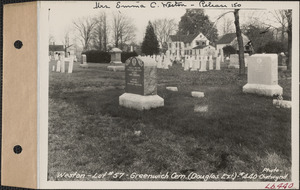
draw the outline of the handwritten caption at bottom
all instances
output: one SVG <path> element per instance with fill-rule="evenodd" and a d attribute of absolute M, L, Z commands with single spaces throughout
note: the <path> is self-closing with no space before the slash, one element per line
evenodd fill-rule
<path fill-rule="evenodd" d="M 99 173 L 89 174 L 77 172 L 58 172 L 56 177 L 62 179 L 62 178 L 67 179 L 84 179 L 88 180 L 97 179 L 121 179 L 150 180 L 185 180 L 190 181 L 188 180 L 203 181 L 233 181 L 256 180 L 263 180 L 274 181 L 274 182 L 287 180 L 289 174 L 282 174 L 281 171 L 276 168 L 272 169 L 268 168 L 264 168 L 261 173 L 254 173 L 238 172 L 218 174 L 211 173 L 209 174 L 200 174 L 195 172 L 191 172 L 187 174 L 182 174 L 179 172 L 169 172 L 156 174 L 152 174 L 132 172 L 133 173 L 116 172 L 112 171 Z"/>

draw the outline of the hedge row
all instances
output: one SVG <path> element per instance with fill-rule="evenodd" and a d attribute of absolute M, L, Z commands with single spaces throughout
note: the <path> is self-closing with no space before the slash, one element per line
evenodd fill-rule
<path fill-rule="evenodd" d="M 111 56 L 109 52 L 105 52 L 96 50 L 90 50 L 82 53 L 85 54 L 87 58 L 87 62 L 94 63 L 110 63 L 111 59 Z M 135 52 L 122 52 L 121 55 L 121 61 L 124 63 L 128 58 L 133 56 L 137 56 L 137 53 Z"/>

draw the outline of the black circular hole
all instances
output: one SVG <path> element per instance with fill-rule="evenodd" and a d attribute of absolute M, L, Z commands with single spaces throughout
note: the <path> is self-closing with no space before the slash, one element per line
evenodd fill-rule
<path fill-rule="evenodd" d="M 22 147 L 19 145 L 15 145 L 17 146 L 14 146 L 13 150 L 15 154 L 20 154 L 22 151 Z"/>
<path fill-rule="evenodd" d="M 22 41 L 18 40 L 16 42 L 15 40 L 14 47 L 17 49 L 21 49 L 23 45 Z"/>

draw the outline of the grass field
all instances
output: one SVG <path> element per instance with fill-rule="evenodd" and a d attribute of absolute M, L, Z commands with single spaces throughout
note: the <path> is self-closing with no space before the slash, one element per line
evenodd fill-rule
<path fill-rule="evenodd" d="M 158 174 L 168 172 L 175 172 L 186 175 L 192 172 L 200 174 L 220 174 L 237 172 L 254 173 L 259 173 L 265 168 L 280 168 L 279 174 L 290 174 L 291 160 L 291 109 L 279 109 L 272 105 L 272 97 L 267 97 L 242 93 L 242 86 L 246 84 L 246 77 L 238 77 L 238 69 L 223 69 L 219 71 L 195 72 L 184 72 L 181 66 L 175 65 L 168 70 L 158 70 L 158 95 L 164 98 L 165 106 L 147 111 L 139 111 L 127 109 L 119 106 L 118 97 L 124 93 L 125 79 L 124 72 L 116 72 L 108 71 L 105 64 L 90 64 L 89 68 L 81 68 L 75 62 L 73 74 L 50 72 L 49 89 L 49 151 L 48 180 L 142 180 L 132 179 L 127 175 L 116 179 L 111 176 L 101 179 L 96 179 L 89 177 L 82 179 L 66 179 L 57 177 L 59 172 L 74 172 L 90 174 L 109 172 L 115 172 L 151 174 Z M 284 90 L 284 99 L 291 100 L 291 84 L 290 73 L 282 70 L 279 74 L 279 84 Z M 206 93 L 204 98 L 195 98 L 191 96 L 191 91 L 200 91 Z M 194 106 L 208 106 L 208 111 L 202 113 L 194 112 Z M 166 91 L 166 86 L 178 86 L 179 92 Z M 245 179 L 256 181 L 260 179 Z"/>

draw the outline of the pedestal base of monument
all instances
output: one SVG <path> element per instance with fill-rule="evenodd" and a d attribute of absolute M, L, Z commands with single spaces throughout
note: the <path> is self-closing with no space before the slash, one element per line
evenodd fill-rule
<path fill-rule="evenodd" d="M 86 63 L 82 64 L 79 65 L 79 66 L 84 68 L 88 68 L 88 64 Z"/>
<path fill-rule="evenodd" d="M 243 92 L 246 93 L 252 93 L 262 95 L 269 96 L 278 95 L 282 95 L 283 91 L 283 88 L 278 85 L 271 85 L 253 84 L 245 84 L 247 85 L 243 86 Z"/>
<path fill-rule="evenodd" d="M 120 61 L 111 61 L 110 64 L 122 64 L 122 62 Z"/>
<path fill-rule="evenodd" d="M 107 66 L 107 69 L 111 71 L 125 71 L 125 66 L 123 65 L 110 65 L 112 66 Z"/>
<path fill-rule="evenodd" d="M 136 94 L 128 93 L 123 93 L 119 98 L 119 105 L 122 106 L 133 109 L 140 110 L 148 110 L 152 108 L 163 107 L 164 105 L 164 99 L 157 95 L 151 95 L 145 96 Z"/>

